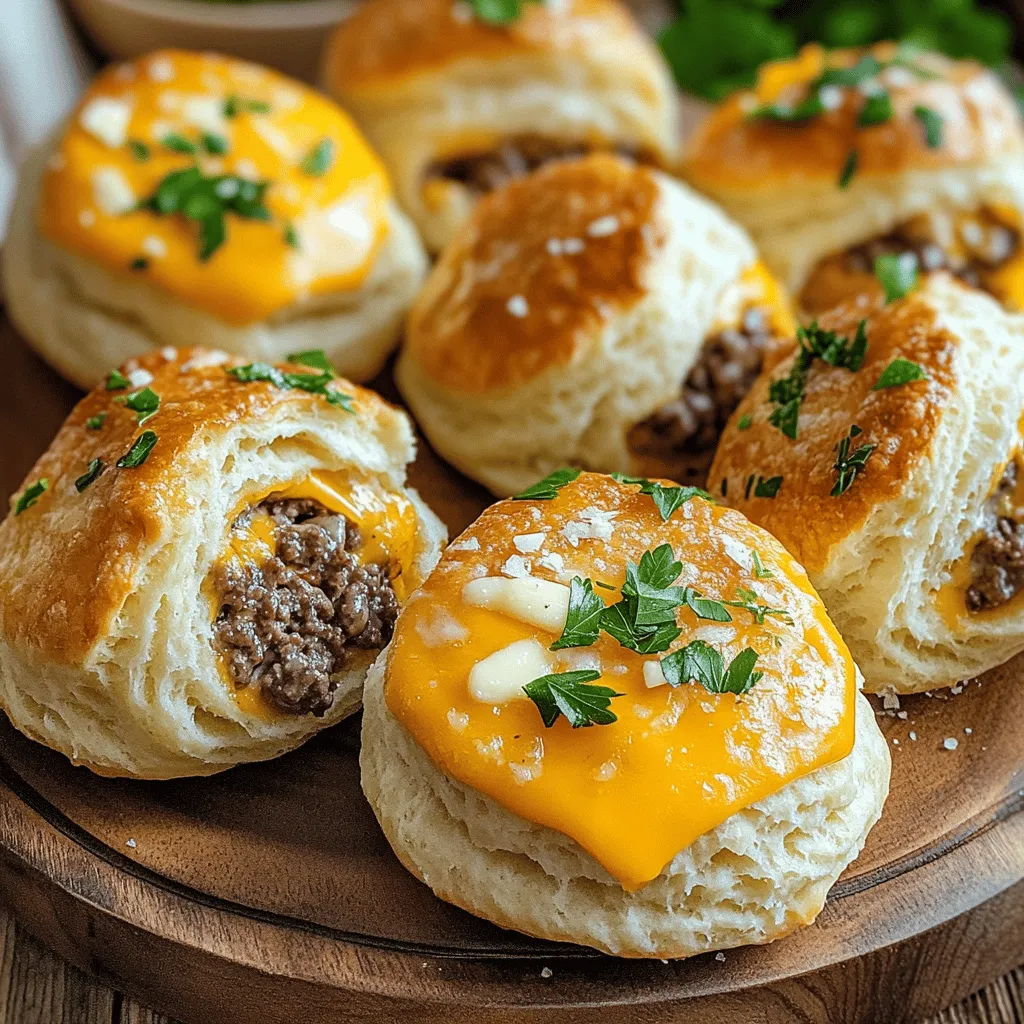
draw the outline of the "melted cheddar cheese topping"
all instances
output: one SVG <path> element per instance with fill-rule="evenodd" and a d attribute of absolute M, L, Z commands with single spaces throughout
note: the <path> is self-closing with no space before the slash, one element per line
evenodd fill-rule
<path fill-rule="evenodd" d="M 758 260 L 744 271 L 736 280 L 727 287 L 720 299 L 715 322 L 707 336 L 711 337 L 725 330 L 735 328 L 742 320 L 744 312 L 754 306 L 766 311 L 774 338 L 789 339 L 795 335 L 796 321 L 786 292 L 762 261 Z"/>
<path fill-rule="evenodd" d="M 328 99 L 281 75 L 259 66 L 210 54 L 167 50 L 108 68 L 96 78 L 76 108 L 43 176 L 38 214 L 40 231 L 49 240 L 114 272 L 144 280 L 181 301 L 236 326 L 260 321 L 303 299 L 357 289 L 367 277 L 388 231 L 387 206 L 391 190 L 384 168 L 347 115 Z M 226 238 L 207 259 L 200 259 L 201 199 L 183 212 L 159 213 L 138 205 L 151 198 L 169 174 L 194 166 L 207 178 L 224 175 L 267 184 L 263 200 L 266 212 L 252 218 L 228 211 L 224 218 Z"/>
<path fill-rule="evenodd" d="M 419 552 L 418 522 L 411 500 L 401 493 L 382 493 L 378 487 L 344 472 L 317 472 L 298 482 L 245 501 L 236 511 L 235 518 L 247 508 L 260 503 L 270 497 L 315 499 L 332 512 L 343 515 L 359 529 L 361 546 L 353 553 L 362 564 L 389 564 L 391 587 L 401 604 L 419 581 L 413 577 L 414 562 Z M 231 528 L 219 562 L 259 565 L 275 555 L 276 548 L 276 523 L 265 511 L 256 511 L 244 527 Z M 224 660 L 217 657 L 221 674 L 243 712 L 266 718 L 283 716 L 267 702 L 258 686 L 235 688 Z M 214 620 L 219 612 L 219 596 L 211 586 L 208 595 Z"/>
<path fill-rule="evenodd" d="M 802 570 L 777 542 L 737 513 L 697 498 L 689 501 L 663 523 L 650 498 L 595 474 L 584 474 L 549 501 L 505 501 L 491 508 L 453 544 L 399 619 L 388 662 L 384 696 L 391 712 L 441 770 L 525 819 L 571 836 L 629 891 L 656 878 L 675 854 L 740 810 L 780 790 L 785 784 L 848 755 L 853 745 L 856 666 Z M 721 652 L 727 663 L 748 645 L 756 651 L 763 676 L 745 696 L 711 693 L 698 684 L 648 686 L 658 655 L 639 655 L 603 632 L 593 645 L 548 654 L 554 672 L 597 667 L 601 684 L 621 694 L 610 701 L 616 722 L 573 730 L 563 716 L 546 729 L 535 705 L 523 696 L 493 705 L 473 696 L 467 681 L 474 666 L 518 641 L 538 641 L 545 652 L 559 635 L 520 618 L 463 599 L 465 585 L 484 576 L 539 579 L 567 584 L 576 575 L 615 588 L 594 590 L 607 603 L 617 602 L 626 564 L 666 541 L 683 564 L 679 585 L 695 586 L 709 598 L 732 600 L 742 587 L 755 591 L 758 602 L 786 611 L 793 621 L 769 615 L 761 625 L 748 609 L 731 608 L 732 622 L 699 621 L 688 607 L 675 612 L 682 631 L 672 651 L 701 638 Z M 754 550 L 769 575 L 756 575 Z"/>

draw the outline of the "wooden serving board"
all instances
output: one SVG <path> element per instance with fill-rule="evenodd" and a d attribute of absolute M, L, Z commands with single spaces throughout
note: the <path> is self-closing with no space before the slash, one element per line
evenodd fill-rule
<path fill-rule="evenodd" d="M 491 926 L 434 898 L 392 855 L 358 787 L 358 718 L 323 733 L 294 754 L 206 779 L 152 784 L 102 779 L 22 737 L 0 718 L 0 890 L 25 926 L 67 959 L 147 1003 L 194 1024 L 310 1024 L 365 1021 L 548 1022 L 902 1022 L 937 1012 L 1024 960 L 1024 658 L 960 692 L 903 700 L 906 718 L 881 717 L 894 760 L 892 789 L 883 820 L 872 833 L 864 853 L 836 885 L 817 924 L 772 945 L 670 963 L 620 961 L 582 948 L 538 942 Z M 4 496 L 13 492 L 78 395 L 34 357 L 6 324 L 0 323 L 0 480 Z M 425 447 L 411 475 L 423 495 L 456 533 L 488 503 L 482 491 L 444 466 Z"/>

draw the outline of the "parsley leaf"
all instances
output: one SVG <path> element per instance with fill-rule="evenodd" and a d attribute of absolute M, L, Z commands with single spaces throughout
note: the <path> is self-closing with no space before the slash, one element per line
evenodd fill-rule
<path fill-rule="evenodd" d="M 758 596 L 752 589 L 739 587 L 737 591 L 737 600 L 723 602 L 724 604 L 749 611 L 753 616 L 757 624 L 764 625 L 766 616 L 773 616 L 781 619 L 789 624 L 793 623 L 792 617 L 785 609 L 773 608 L 758 601 Z"/>
<path fill-rule="evenodd" d="M 129 449 L 116 463 L 118 468 L 137 468 L 145 462 L 158 440 L 157 435 L 151 430 L 145 430 L 138 436 Z"/>
<path fill-rule="evenodd" d="M 140 271 L 148 269 L 149 265 L 149 260 L 145 257 L 135 257 L 129 264 L 129 268 L 134 271 Z"/>
<path fill-rule="evenodd" d="M 901 299 L 916 288 L 918 283 L 918 263 L 917 256 L 911 252 L 878 255 L 875 260 L 873 272 L 885 291 L 886 303 Z"/>
<path fill-rule="evenodd" d="M 753 565 L 755 578 L 774 578 L 774 572 L 764 567 L 758 552 L 756 549 L 752 551 L 753 557 Z"/>
<path fill-rule="evenodd" d="M 757 474 L 756 480 L 752 473 L 748 478 L 745 490 L 745 498 L 749 499 L 752 487 L 754 497 L 775 498 L 784 480 L 781 475 L 767 478 Z"/>
<path fill-rule="evenodd" d="M 145 422 L 157 412 L 160 404 L 160 396 L 147 386 L 143 389 L 128 396 L 120 396 L 114 400 L 118 402 L 137 413 L 137 421 L 139 425 Z"/>
<path fill-rule="evenodd" d="M 626 648 L 642 653 L 653 653 L 667 650 L 682 631 L 675 624 L 675 611 L 687 601 L 686 589 L 672 586 L 682 570 L 682 564 L 675 560 L 671 546 L 666 543 L 651 551 L 644 552 L 638 564 L 626 563 L 626 578 L 621 590 L 622 598 L 618 603 L 602 610 L 600 620 L 601 628 Z"/>
<path fill-rule="evenodd" d="M 856 86 L 873 78 L 882 70 L 881 65 L 877 59 L 870 55 L 865 55 L 852 67 L 829 67 L 824 69 L 814 84 L 814 87 L 832 86 L 849 87 Z"/>
<path fill-rule="evenodd" d="M 207 132 L 201 135 L 201 143 L 205 151 L 210 155 L 224 155 L 228 153 L 229 149 L 228 140 L 224 136 L 217 133 Z"/>
<path fill-rule="evenodd" d="M 913 112 L 924 128 L 926 144 L 930 148 L 938 148 L 942 142 L 944 120 L 941 114 L 931 108 L 921 105 L 916 105 Z"/>
<path fill-rule="evenodd" d="M 76 479 L 75 484 L 76 489 L 80 494 L 97 479 L 104 470 L 105 465 L 101 459 L 97 458 L 90 462 L 85 473 Z"/>
<path fill-rule="evenodd" d="M 300 163 L 300 169 L 305 173 L 312 176 L 321 176 L 329 170 L 334 161 L 334 142 L 327 137 L 319 141 Z"/>
<path fill-rule="evenodd" d="M 915 381 L 928 379 L 928 375 L 920 365 L 912 361 L 902 358 L 896 358 L 887 366 L 871 389 L 875 391 L 903 385 Z"/>
<path fill-rule="evenodd" d="M 558 490 L 577 479 L 582 471 L 572 468 L 566 467 L 553 472 L 517 495 L 513 496 L 512 500 L 553 500 L 557 495 Z"/>
<path fill-rule="evenodd" d="M 189 155 L 194 155 L 197 151 L 197 145 L 179 134 L 173 132 L 165 135 L 161 140 L 162 145 L 166 148 L 174 152 Z"/>
<path fill-rule="evenodd" d="M 121 390 L 130 387 L 131 382 L 117 369 L 109 371 L 106 381 L 105 387 L 107 391 Z"/>
<path fill-rule="evenodd" d="M 526 2 L 543 2 L 543 0 L 468 0 L 469 5 L 476 17 L 486 24 L 498 26 L 510 24 L 519 19 L 524 11 Z"/>
<path fill-rule="evenodd" d="M 765 119 L 782 122 L 795 123 L 802 122 L 813 118 L 824 112 L 825 108 L 819 93 L 815 90 L 797 103 L 792 105 L 776 103 L 763 104 L 757 107 L 748 114 L 749 119 Z"/>
<path fill-rule="evenodd" d="M 848 436 L 843 438 L 834 448 L 838 456 L 833 468 L 839 475 L 830 493 L 831 497 L 838 497 L 845 493 L 853 483 L 857 476 L 864 468 L 868 459 L 877 446 L 865 444 L 861 446 L 851 454 L 849 450 L 852 439 L 863 432 L 855 423 L 850 429 Z"/>
<path fill-rule="evenodd" d="M 552 651 L 566 648 L 588 646 L 597 641 L 599 635 L 601 615 L 605 608 L 604 602 L 594 593 L 592 580 L 575 577 L 571 580 L 567 617 L 561 636 L 550 648 Z"/>
<path fill-rule="evenodd" d="M 228 118 L 234 118 L 241 112 L 266 114 L 271 112 L 271 103 L 264 101 L 240 98 L 237 94 L 231 94 L 225 101 L 224 108 L 224 115 Z"/>
<path fill-rule="evenodd" d="M 752 424 L 752 420 L 750 415 L 743 415 L 739 420 L 737 424 L 737 429 L 743 431 L 744 431 L 750 428 Z"/>
<path fill-rule="evenodd" d="M 92 430 L 99 430 L 103 426 L 108 414 L 105 411 L 88 418 L 85 423 L 86 428 Z"/>
<path fill-rule="evenodd" d="M 698 618 L 721 622 L 732 621 L 732 617 L 726 608 L 723 602 L 705 597 L 697 591 L 691 588 L 685 588 L 685 603 L 695 614 Z"/>
<path fill-rule="evenodd" d="M 43 478 L 25 488 L 17 499 L 14 511 L 16 516 L 20 514 L 37 503 L 38 499 L 49 489 L 49 482 L 47 478 Z"/>
<path fill-rule="evenodd" d="M 525 685 L 522 689 L 537 707 L 545 727 L 552 727 L 560 715 L 564 715 L 573 729 L 595 725 L 608 725 L 617 721 L 617 716 L 609 710 L 611 699 L 624 695 L 606 686 L 589 685 L 601 677 L 597 670 L 579 670 L 542 676 Z"/>
<path fill-rule="evenodd" d="M 283 235 L 285 244 L 292 248 L 298 249 L 300 247 L 298 235 L 292 222 L 290 220 L 284 224 Z"/>
<path fill-rule="evenodd" d="M 696 680 L 708 691 L 714 693 L 731 693 L 739 695 L 746 693 L 762 678 L 763 673 L 752 671 L 759 655 L 751 648 L 745 648 L 726 668 L 723 655 L 704 641 L 695 640 L 685 647 L 662 659 L 660 665 L 667 680 L 673 687 Z"/>
<path fill-rule="evenodd" d="M 854 148 L 849 151 L 843 166 L 837 183 L 839 188 L 845 190 L 849 185 L 857 169 L 859 159 L 857 150 Z"/>
<path fill-rule="evenodd" d="M 150 158 L 150 147 L 143 141 L 135 139 L 129 139 L 126 143 L 135 160 L 140 162 L 144 162 Z"/>
<path fill-rule="evenodd" d="M 880 92 L 868 96 L 865 101 L 858 116 L 858 125 L 862 127 L 870 126 L 888 122 L 893 117 L 893 107 L 891 98 L 887 92 Z"/>
<path fill-rule="evenodd" d="M 336 370 L 323 350 L 307 350 L 288 354 L 286 358 L 289 362 L 321 371 L 336 376 Z"/>
<path fill-rule="evenodd" d="M 268 382 L 282 390 L 297 389 L 323 396 L 330 405 L 343 408 L 346 412 L 355 413 L 352 396 L 329 388 L 328 384 L 334 379 L 335 375 L 332 369 L 316 374 L 284 372 L 273 366 L 262 362 L 258 362 L 226 369 L 227 373 L 243 383 Z M 299 353 L 299 355 L 313 357 L 313 353 Z"/>
<path fill-rule="evenodd" d="M 699 488 L 687 486 L 666 487 L 658 482 L 653 482 L 643 477 L 632 477 L 619 473 L 611 473 L 612 478 L 623 485 L 641 485 L 640 493 L 651 496 L 661 515 L 663 521 L 667 521 L 681 505 L 695 497 L 699 497 L 714 503 L 712 496 L 706 491 Z"/>

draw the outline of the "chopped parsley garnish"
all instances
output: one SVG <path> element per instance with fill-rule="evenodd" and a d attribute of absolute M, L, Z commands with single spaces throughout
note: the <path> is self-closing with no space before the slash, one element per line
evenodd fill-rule
<path fill-rule="evenodd" d="M 902 358 L 895 358 L 882 373 L 872 389 L 876 391 L 888 388 L 900 386 L 915 381 L 928 379 L 928 375 L 920 365 L 912 361 Z"/>
<path fill-rule="evenodd" d="M 88 418 L 85 423 L 86 428 L 92 430 L 98 430 L 102 428 L 108 415 L 105 411 Z"/>
<path fill-rule="evenodd" d="M 299 241 L 297 232 L 292 222 L 289 221 L 284 224 L 283 237 L 286 244 L 292 248 L 299 248 Z"/>
<path fill-rule="evenodd" d="M 486 24 L 498 26 L 510 24 L 519 19 L 524 12 L 526 4 L 530 2 L 543 2 L 543 0 L 467 0 L 468 4 L 476 18 Z"/>
<path fill-rule="evenodd" d="M 722 602 L 726 605 L 746 610 L 752 614 L 757 624 L 764 625 L 766 615 L 776 617 L 790 624 L 793 620 L 786 609 L 773 608 L 758 601 L 758 595 L 752 590 L 748 588 L 737 588 L 737 600 Z"/>
<path fill-rule="evenodd" d="M 865 127 L 888 122 L 893 117 L 893 107 L 891 98 L 887 92 L 880 92 L 867 96 L 858 116 L 858 126 Z"/>
<path fill-rule="evenodd" d="M 699 682 L 709 693 L 730 693 L 741 695 L 749 691 L 762 677 L 764 673 L 753 671 L 759 654 L 751 648 L 746 648 L 726 667 L 723 655 L 703 640 L 694 640 L 685 647 L 660 660 L 660 665 L 667 681 L 674 687 L 693 681 Z"/>
<path fill-rule="evenodd" d="M 330 370 L 317 374 L 292 373 L 282 371 L 268 364 L 259 362 L 230 368 L 226 372 L 243 383 L 268 382 L 283 390 L 296 389 L 324 396 L 330 405 L 343 408 L 346 412 L 355 413 L 352 404 L 352 396 L 329 388 L 328 384 L 334 379 L 334 371 Z"/>
<path fill-rule="evenodd" d="M 725 606 L 729 602 L 723 602 L 703 596 L 698 591 L 688 587 L 684 589 L 685 603 L 694 613 L 697 617 L 702 619 L 721 622 L 732 621 L 732 617 Z"/>
<path fill-rule="evenodd" d="M 303 172 L 312 176 L 320 176 L 326 173 L 332 165 L 334 160 L 334 145 L 331 139 L 325 138 L 318 142 L 300 163 L 300 167 Z"/>
<path fill-rule="evenodd" d="M 266 101 L 245 99 L 233 93 L 225 101 L 223 111 L 226 118 L 234 118 L 240 113 L 251 113 L 266 114 L 271 112 L 271 104 Z"/>
<path fill-rule="evenodd" d="M 882 70 L 882 66 L 876 58 L 870 55 L 866 55 L 861 57 L 853 67 L 829 67 L 824 69 L 814 84 L 817 89 L 826 86 L 853 87 L 868 81 L 875 76 Z"/>
<path fill-rule="evenodd" d="M 868 459 L 877 446 L 864 444 L 850 454 L 851 440 L 861 434 L 862 430 L 855 423 L 850 429 L 848 436 L 843 438 L 834 448 L 838 456 L 833 468 L 839 475 L 830 493 L 831 497 L 838 497 L 845 493 L 853 483 L 857 476 L 864 468 Z"/>
<path fill-rule="evenodd" d="M 286 358 L 289 362 L 315 369 L 323 373 L 329 373 L 336 376 L 336 370 L 323 350 L 307 350 L 288 354 Z"/>
<path fill-rule="evenodd" d="M 680 506 L 693 498 L 698 497 L 714 503 L 713 497 L 703 489 L 687 486 L 666 487 L 658 482 L 654 482 L 642 477 L 632 477 L 619 473 L 611 473 L 612 478 L 623 485 L 640 485 L 640 493 L 651 497 L 659 512 L 663 521 L 667 521 Z"/>
<path fill-rule="evenodd" d="M 566 467 L 553 472 L 517 495 L 513 496 L 512 500 L 553 500 L 557 495 L 558 490 L 577 479 L 582 471 L 570 467 Z"/>
<path fill-rule="evenodd" d="M 134 159 L 140 162 L 143 162 L 149 159 L 151 154 L 150 148 L 145 142 L 135 139 L 128 139 L 127 145 Z"/>
<path fill-rule="evenodd" d="M 120 458 L 116 464 L 118 468 L 137 468 L 145 462 L 158 440 L 156 433 L 151 430 L 144 430 L 135 440 L 127 452 Z"/>
<path fill-rule="evenodd" d="M 675 621 L 675 611 L 686 602 L 686 589 L 672 586 L 682 571 L 682 564 L 675 560 L 671 546 L 666 543 L 642 555 L 639 564 L 627 562 L 625 581 L 621 589 L 622 598 L 617 604 L 604 608 L 601 614 L 601 628 L 625 647 L 643 654 L 655 653 L 667 650 L 681 632 Z"/>
<path fill-rule="evenodd" d="M 918 286 L 918 263 L 917 256 L 911 252 L 878 255 L 874 263 L 874 273 L 884 290 L 887 303 L 903 298 Z"/>
<path fill-rule="evenodd" d="M 196 154 L 198 146 L 178 133 L 171 132 L 164 136 L 161 140 L 163 146 L 171 151 L 183 154 L 192 155 Z"/>
<path fill-rule="evenodd" d="M 137 421 L 139 425 L 143 424 L 157 412 L 160 404 L 160 397 L 149 386 L 128 396 L 119 397 L 114 400 L 124 405 L 129 409 L 137 413 Z"/>
<path fill-rule="evenodd" d="M 145 257 L 136 257 L 129 263 L 129 268 L 134 271 L 140 271 L 148 269 L 149 265 L 149 260 Z"/>
<path fill-rule="evenodd" d="M 793 123 L 809 120 L 821 114 L 826 109 L 819 94 L 816 90 L 794 105 L 788 105 L 777 103 L 767 103 L 757 107 L 748 114 L 749 119 L 763 119 Z"/>
<path fill-rule="evenodd" d="M 737 424 L 737 430 L 746 430 L 750 428 L 752 424 L 751 415 L 745 414 L 739 420 Z"/>
<path fill-rule="evenodd" d="M 131 382 L 116 369 L 109 371 L 106 381 L 105 387 L 107 391 L 122 390 L 131 386 Z"/>
<path fill-rule="evenodd" d="M 47 478 L 42 478 L 30 485 L 21 493 L 16 502 L 14 511 L 16 516 L 20 514 L 37 503 L 38 499 L 49 489 L 49 482 Z"/>
<path fill-rule="evenodd" d="M 85 473 L 76 479 L 75 484 L 76 489 L 80 494 L 100 476 L 106 466 L 101 459 L 97 458 L 90 462 Z"/>
<path fill-rule="evenodd" d="M 916 105 L 913 112 L 924 128 L 926 144 L 930 148 L 938 148 L 942 142 L 944 120 L 941 114 L 931 108 L 921 105 Z"/>
<path fill-rule="evenodd" d="M 203 148 L 207 154 L 216 156 L 228 154 L 229 146 L 228 140 L 224 136 L 217 133 L 206 132 L 201 135 L 200 140 Z"/>
<path fill-rule="evenodd" d="M 783 482 L 783 476 L 765 478 L 760 475 L 751 474 L 746 481 L 744 497 L 749 500 L 753 491 L 754 497 L 775 498 Z"/>
<path fill-rule="evenodd" d="M 842 167 L 838 181 L 838 187 L 845 190 L 849 185 L 856 172 L 859 158 L 856 148 L 850 150 Z"/>
<path fill-rule="evenodd" d="M 593 591 L 593 584 L 591 580 L 574 577 L 571 582 L 566 622 L 560 638 L 549 648 L 554 651 L 566 648 L 589 646 L 597 641 L 601 627 L 601 616 L 606 606 Z"/>
<path fill-rule="evenodd" d="M 551 728 L 562 714 L 574 729 L 596 725 L 608 725 L 617 721 L 617 716 L 608 709 L 612 699 L 624 695 L 608 687 L 590 685 L 601 677 L 597 670 L 579 670 L 542 676 L 525 685 L 522 689 L 537 707 L 545 727 Z"/>
<path fill-rule="evenodd" d="M 240 218 L 268 221 L 272 218 L 264 203 L 264 195 L 269 185 L 267 181 L 255 182 L 233 175 L 205 176 L 200 168 L 194 166 L 171 172 L 162 179 L 153 195 L 143 201 L 139 207 L 161 215 L 178 214 L 199 224 L 199 260 L 207 261 L 226 239 L 225 214 L 232 213 Z"/>
<path fill-rule="evenodd" d="M 764 567 L 758 552 L 755 548 L 752 552 L 754 572 L 755 578 L 774 578 L 774 572 Z"/>

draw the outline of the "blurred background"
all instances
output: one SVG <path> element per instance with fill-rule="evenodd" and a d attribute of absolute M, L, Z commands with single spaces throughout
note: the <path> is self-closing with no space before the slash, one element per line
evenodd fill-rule
<path fill-rule="evenodd" d="M 3 0 L 4 29 L 0 36 L 0 238 L 5 223 L 15 167 L 27 149 L 42 139 L 67 112 L 91 70 L 108 59 L 135 55 L 162 46 L 178 46 L 216 50 L 268 64 L 308 81 L 315 81 L 321 46 L 331 28 L 358 6 L 360 0 Z M 806 41 L 819 41 L 831 47 L 859 46 L 881 39 L 906 40 L 959 57 L 972 57 L 1000 71 L 1024 103 L 1024 79 L 1017 61 L 1024 59 L 1024 0 L 701 0 L 629 0 L 642 22 L 657 38 L 687 98 L 684 116 L 690 124 L 701 116 L 705 104 L 751 83 L 761 62 L 790 56 Z M 528 0 L 501 0 L 516 5 Z"/>

